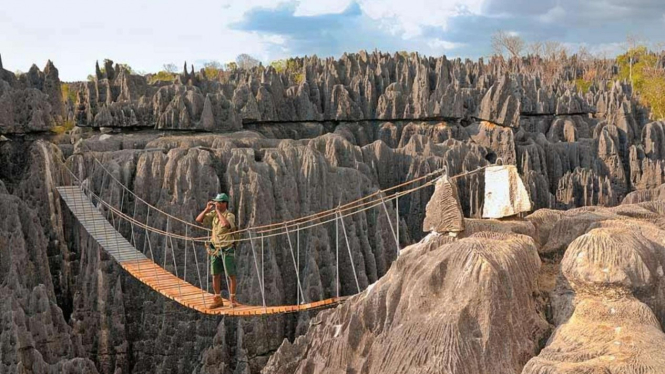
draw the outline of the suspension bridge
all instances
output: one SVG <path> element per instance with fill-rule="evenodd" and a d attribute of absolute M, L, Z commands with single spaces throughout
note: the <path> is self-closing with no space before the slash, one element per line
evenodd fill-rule
<path fill-rule="evenodd" d="M 117 178 L 90 152 L 95 162 L 104 173 L 98 194 L 94 192 L 89 180 L 82 180 L 63 162 L 63 174 L 68 174 L 71 182 L 57 188 L 60 197 L 83 228 L 125 271 L 158 293 L 184 306 L 206 314 L 236 316 L 250 316 L 291 313 L 333 306 L 343 302 L 348 296 L 340 296 L 340 246 L 346 247 L 350 261 L 357 292 L 361 291 L 354 263 L 344 218 L 373 209 L 382 209 L 388 220 L 397 253 L 399 255 L 399 210 L 395 208 L 395 216 L 391 217 L 387 204 L 399 204 L 399 198 L 433 185 L 439 177 L 448 173 L 445 166 L 428 174 L 371 194 L 328 210 L 287 221 L 240 229 L 238 243 L 250 243 L 253 265 L 260 289 L 262 305 L 230 305 L 229 300 L 224 299 L 225 307 L 210 309 L 214 295 L 209 292 L 209 256 L 205 256 L 206 272 L 202 277 L 197 250 L 209 241 L 210 230 L 172 215 L 150 204 L 132 191 Z M 320 300 L 306 300 L 300 277 L 300 261 L 299 234 L 296 241 L 297 257 L 291 235 L 320 226 L 335 224 L 335 267 L 336 285 L 335 296 Z M 272 300 L 266 300 L 264 255 L 266 239 L 285 236 L 295 271 L 297 285 L 295 305 L 269 305 Z M 166 229 L 149 226 L 150 214 L 166 217 Z M 195 279 L 187 280 L 187 257 L 190 252 L 196 266 Z M 113 183 L 119 192 L 114 201 L 112 192 L 108 201 L 102 198 L 104 189 L 110 189 Z M 487 165 L 477 169 L 447 177 L 454 179 L 479 172 L 492 165 Z M 145 222 L 136 218 L 137 205 L 143 205 L 146 211 Z M 180 277 L 178 272 L 177 258 L 184 257 L 184 269 Z M 163 263 L 159 264 L 154 254 L 159 250 L 163 251 Z M 131 199 L 133 203 L 133 215 L 128 213 L 125 205 Z M 124 235 L 120 232 L 122 223 L 130 227 L 130 233 Z M 185 232 L 175 233 L 174 222 L 185 228 Z M 162 238 L 161 247 L 150 238 L 155 235 Z M 174 264 L 166 264 L 168 251 Z M 139 232 L 143 237 L 143 246 L 139 242 Z M 174 241 L 180 244 L 174 247 Z"/>

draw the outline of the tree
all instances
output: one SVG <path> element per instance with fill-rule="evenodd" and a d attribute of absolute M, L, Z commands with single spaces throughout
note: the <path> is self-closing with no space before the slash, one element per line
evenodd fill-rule
<path fill-rule="evenodd" d="M 232 71 L 234 71 L 238 69 L 238 64 L 237 66 L 236 62 L 230 62 L 225 64 L 225 70 Z"/>
<path fill-rule="evenodd" d="M 206 78 L 210 79 L 214 79 L 218 77 L 220 73 L 223 69 L 223 65 L 220 62 L 216 61 L 211 61 L 204 63 L 204 70 Z"/>
<path fill-rule="evenodd" d="M 124 64 L 118 63 L 119 64 L 115 64 L 125 70 L 130 74 L 136 74 L 136 72 L 128 64 Z"/>
<path fill-rule="evenodd" d="M 286 71 L 287 63 L 287 61 L 283 59 L 281 59 L 279 60 L 271 61 L 269 65 L 275 69 L 278 73 L 282 73 Z"/>
<path fill-rule="evenodd" d="M 565 46 L 561 42 L 555 41 L 547 41 L 544 45 L 544 53 L 546 58 L 551 60 L 555 60 L 565 56 L 567 54 L 567 50 Z"/>
<path fill-rule="evenodd" d="M 641 44 L 634 39 L 629 38 L 627 45 L 632 46 L 623 54 L 617 57 L 617 62 L 619 66 L 619 71 L 618 78 L 626 80 L 629 79 L 633 88 L 638 95 L 642 104 L 650 107 L 652 119 L 661 119 L 665 118 L 665 69 L 658 65 L 659 54 L 649 51 L 646 46 Z"/>
<path fill-rule="evenodd" d="M 178 70 L 177 66 L 173 63 L 163 64 L 163 70 L 169 73 L 176 73 Z"/>
<path fill-rule="evenodd" d="M 254 67 L 256 67 L 260 65 L 260 61 L 257 59 L 247 54 L 239 54 L 236 59 L 237 67 L 241 69 L 248 70 Z"/>
<path fill-rule="evenodd" d="M 511 57 L 515 58 L 519 58 L 525 46 L 525 43 L 523 39 L 517 35 L 509 33 L 503 30 L 499 30 L 492 35 L 492 49 L 496 55 L 503 55 L 507 51 Z"/>
<path fill-rule="evenodd" d="M 533 56 L 540 56 L 542 55 L 543 47 L 543 43 L 539 41 L 535 41 L 535 42 L 529 44 L 528 49 L 529 54 Z"/>
<path fill-rule="evenodd" d="M 646 51 L 646 46 L 642 46 L 639 39 L 636 35 L 632 34 L 628 34 L 626 38 L 625 47 L 624 47 L 627 51 L 626 55 L 628 59 L 629 65 L 629 82 L 633 88 L 633 65 L 637 56 L 642 48 Z"/>

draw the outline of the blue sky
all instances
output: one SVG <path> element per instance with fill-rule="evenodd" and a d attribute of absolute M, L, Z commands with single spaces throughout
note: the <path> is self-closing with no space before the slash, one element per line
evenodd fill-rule
<path fill-rule="evenodd" d="M 476 58 L 489 55 L 491 34 L 500 29 L 517 34 L 529 41 L 557 40 L 564 43 L 572 52 L 583 45 L 593 52 L 611 55 L 621 52 L 627 34 L 633 34 L 652 43 L 665 42 L 665 1 L 661 0 L 375 0 L 266 0 L 222 1 L 202 0 L 174 1 L 115 0 L 111 3 L 86 0 L 39 1 L 13 2 L 0 8 L 0 51 L 5 69 L 27 71 L 34 62 L 42 69 L 48 59 L 53 60 L 63 80 L 81 80 L 94 71 L 94 61 L 109 58 L 147 72 L 160 70 L 164 63 L 174 63 L 180 67 L 185 60 L 199 68 L 206 61 L 232 62 L 239 53 L 248 53 L 267 63 L 276 59 L 298 55 L 339 56 L 344 52 L 355 52 L 359 50 L 416 51 L 426 55 Z"/>

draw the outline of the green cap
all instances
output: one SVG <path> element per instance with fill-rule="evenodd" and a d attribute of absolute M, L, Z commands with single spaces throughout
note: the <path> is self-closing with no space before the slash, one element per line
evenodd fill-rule
<path fill-rule="evenodd" d="M 219 193 L 214 199 L 213 197 L 213 201 L 218 202 L 228 202 L 229 200 L 229 199 L 228 195 L 224 193 Z"/>

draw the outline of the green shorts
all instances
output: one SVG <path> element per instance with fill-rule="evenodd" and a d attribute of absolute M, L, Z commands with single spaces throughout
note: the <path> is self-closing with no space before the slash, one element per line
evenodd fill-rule
<path fill-rule="evenodd" d="M 216 275 L 223 274 L 226 266 L 226 276 L 236 276 L 236 272 L 235 255 L 233 247 L 228 249 L 223 250 L 216 256 L 211 256 L 211 271 L 212 275 Z"/>

